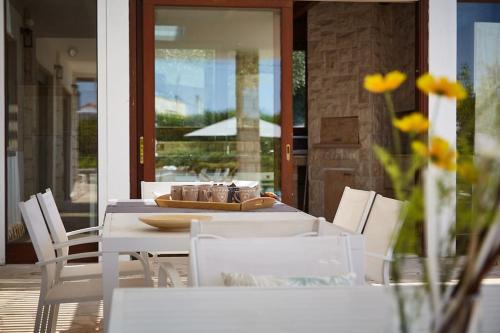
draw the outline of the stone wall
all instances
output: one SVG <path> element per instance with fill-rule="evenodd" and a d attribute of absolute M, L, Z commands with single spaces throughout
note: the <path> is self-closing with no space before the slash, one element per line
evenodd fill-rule
<path fill-rule="evenodd" d="M 382 97 L 369 94 L 362 87 L 363 78 L 368 74 L 398 69 L 408 74 L 410 82 L 414 80 L 415 58 L 414 4 L 402 4 L 320 3 L 312 8 L 308 14 L 308 63 L 309 177 L 309 209 L 312 214 L 332 218 L 338 203 L 339 192 L 346 185 L 356 188 L 375 191 L 390 196 L 390 190 L 384 183 L 384 174 L 373 153 L 372 146 L 377 143 L 386 146 L 390 146 L 390 132 L 388 116 Z M 357 117 L 359 128 L 357 135 L 358 144 L 322 143 L 321 124 L 324 119 L 333 117 Z M 409 111 L 415 108 L 414 90 L 408 82 L 395 97 L 396 108 L 400 111 Z M 334 127 L 330 131 L 340 131 Z"/>

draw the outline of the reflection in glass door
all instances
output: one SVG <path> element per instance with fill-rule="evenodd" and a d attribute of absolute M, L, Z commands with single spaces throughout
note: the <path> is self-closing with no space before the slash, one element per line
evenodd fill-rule
<path fill-rule="evenodd" d="M 5 4 L 5 33 L 6 47 L 5 51 L 6 109 L 7 146 L 6 151 L 7 189 L 7 218 L 6 234 L 8 263 L 34 262 L 35 256 L 27 230 L 22 220 L 18 207 L 18 202 L 29 199 L 31 195 L 51 189 L 65 226 L 68 231 L 97 225 L 97 62 L 97 0 L 57 1 L 40 0 L 36 1 L 8 0 Z M 95 244 L 81 246 L 79 250 L 88 251 L 96 248 Z"/>
<path fill-rule="evenodd" d="M 500 0 L 487 2 L 469 1 L 460 1 L 457 6 L 457 68 L 458 78 L 467 90 L 469 96 L 457 105 L 457 150 L 462 160 L 468 159 L 472 160 L 482 155 L 498 154 L 498 146 L 500 142 L 500 134 L 497 130 L 500 119 L 500 90 L 499 86 L 500 78 Z M 467 208 L 471 214 L 457 214 L 457 229 L 458 233 L 457 242 L 458 252 L 463 251 L 466 247 L 473 219 L 473 199 L 475 194 L 473 186 L 457 173 L 457 211 L 464 212 Z"/>
<path fill-rule="evenodd" d="M 281 192 L 282 115 L 281 96 L 281 11 L 277 9 L 241 9 L 155 6 L 154 11 L 154 89 L 154 99 L 149 105 L 146 101 L 150 93 L 145 84 L 145 124 L 148 120 L 148 113 L 154 112 L 154 116 L 149 115 L 149 121 L 154 121 L 154 137 L 149 138 L 146 128 L 144 132 L 146 148 L 150 139 L 154 142 L 154 180 L 159 181 L 211 181 L 218 182 L 238 180 L 251 180 L 259 182 L 263 190 Z M 149 47 L 145 37 L 145 48 Z"/>

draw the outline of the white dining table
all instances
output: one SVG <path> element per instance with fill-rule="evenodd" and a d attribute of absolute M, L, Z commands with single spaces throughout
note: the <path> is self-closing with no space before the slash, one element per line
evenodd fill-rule
<path fill-rule="evenodd" d="M 361 286 L 355 287 L 264 288 L 239 288 L 233 287 L 203 288 L 116 289 L 114 293 L 109 333 L 141 332 L 146 333 L 161 332 L 194 333 L 202 332 L 207 333 L 256 333 L 297 333 L 312 332 L 319 333 L 344 332 L 382 333 L 397 332 L 397 321 L 395 307 L 389 291 L 382 287 Z"/>
<path fill-rule="evenodd" d="M 190 236 L 188 231 L 182 232 L 165 232 L 145 224 L 139 220 L 139 216 L 154 215 L 159 213 L 107 213 L 105 217 L 101 245 L 103 269 L 103 316 L 104 325 L 106 329 L 110 312 L 112 295 L 114 289 L 118 287 L 119 281 L 118 261 L 120 252 L 132 251 L 137 252 L 188 252 L 190 245 Z M 197 213 L 188 213 L 211 216 L 214 221 L 284 221 L 313 221 L 317 218 L 301 211 L 287 212 L 209 212 L 201 211 Z"/>

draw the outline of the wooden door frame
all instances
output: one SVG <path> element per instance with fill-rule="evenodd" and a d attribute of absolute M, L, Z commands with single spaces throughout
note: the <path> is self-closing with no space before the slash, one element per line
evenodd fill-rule
<path fill-rule="evenodd" d="M 192 7 L 249 8 L 275 8 L 281 11 L 281 107 L 281 159 L 280 166 L 282 201 L 291 205 L 294 201 L 292 143 L 293 127 L 292 88 L 293 17 L 293 0 L 134 0 L 130 0 L 130 106 L 130 192 L 132 198 L 138 198 L 140 194 L 140 179 L 154 181 L 155 177 L 154 158 L 154 113 L 146 110 L 154 110 L 154 97 L 146 94 L 154 91 L 154 73 L 144 74 L 154 68 L 154 53 L 147 51 L 144 45 L 152 45 L 154 41 L 154 6 L 158 5 L 167 6 Z M 150 162 L 143 165 L 139 164 L 139 139 L 142 135 L 144 139 L 144 162 Z"/>
<path fill-rule="evenodd" d="M 421 0 L 415 3 L 416 8 L 415 19 L 415 37 L 416 45 L 415 50 L 416 60 L 415 65 L 416 63 L 415 73 L 417 78 L 429 71 L 429 0 Z M 423 113 L 427 118 L 429 115 L 429 100 L 427 95 L 416 88 L 415 92 L 416 104 L 415 103 L 416 109 Z M 416 232 L 420 235 L 420 242 L 419 247 L 422 256 L 426 256 L 426 235 L 423 224 L 420 224 L 420 226 Z M 419 173 L 417 176 L 419 183 L 423 179 Z"/>
<path fill-rule="evenodd" d="M 416 8 L 415 19 L 415 35 L 416 45 L 415 49 L 416 55 L 416 75 L 417 77 L 428 72 L 429 68 L 428 62 L 429 40 L 429 0 L 421 0 L 415 3 Z M 417 89 L 416 92 L 416 109 L 423 113 L 424 115 L 428 116 L 428 96 L 424 93 Z"/>

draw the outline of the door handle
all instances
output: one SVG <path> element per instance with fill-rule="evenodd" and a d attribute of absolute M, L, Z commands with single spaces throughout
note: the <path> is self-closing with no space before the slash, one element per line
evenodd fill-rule
<path fill-rule="evenodd" d="M 142 136 L 140 136 L 139 141 L 139 161 L 142 166 L 144 163 L 144 137 Z"/>
<path fill-rule="evenodd" d="M 290 144 L 286 144 L 285 149 L 286 147 L 286 160 L 289 161 L 291 160 L 291 146 Z"/>

